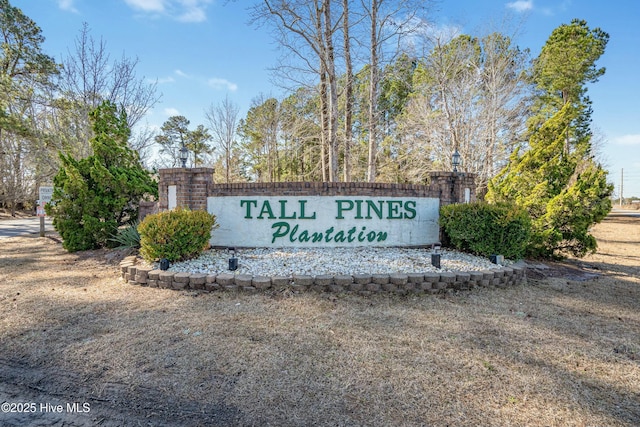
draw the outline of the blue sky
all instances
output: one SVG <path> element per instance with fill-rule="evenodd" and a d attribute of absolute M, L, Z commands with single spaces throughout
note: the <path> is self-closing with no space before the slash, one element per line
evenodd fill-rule
<path fill-rule="evenodd" d="M 240 107 L 242 117 L 251 105 L 252 99 L 261 94 L 279 96 L 282 90 L 273 85 L 269 69 L 277 64 L 278 54 L 267 30 L 250 25 L 247 9 L 255 0 L 100 0 L 9 0 L 12 5 L 18 7 L 39 25 L 45 38 L 44 51 L 59 61 L 72 47 L 85 21 L 88 25 L 94 38 L 104 40 L 113 60 L 125 56 L 138 59 L 137 76 L 157 81 L 163 99 L 146 118 L 150 125 L 159 126 L 170 116 L 180 114 L 190 119 L 192 128 L 200 124 L 206 125 L 204 109 L 211 105 L 217 105 L 226 95 Z M 510 16 L 512 30 L 516 27 L 515 42 L 522 48 L 529 48 L 535 58 L 554 28 L 575 18 L 585 19 L 591 28 L 599 27 L 610 34 L 606 52 L 597 64 L 608 69 L 600 81 L 590 86 L 588 93 L 593 103 L 593 125 L 605 140 L 603 148 L 605 164 L 610 172 L 610 181 L 619 189 L 621 172 L 624 168 L 624 196 L 640 195 L 640 76 L 640 3 L 635 0 L 603 1 L 599 0 L 437 0 L 431 18 L 435 26 L 453 28 L 463 33 L 478 35 L 485 33 L 489 24 Z"/>

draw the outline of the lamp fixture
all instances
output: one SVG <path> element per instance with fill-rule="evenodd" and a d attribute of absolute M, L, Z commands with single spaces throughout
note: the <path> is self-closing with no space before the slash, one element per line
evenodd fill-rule
<path fill-rule="evenodd" d="M 236 249 L 233 247 L 229 247 L 228 250 L 229 251 L 231 256 L 228 261 L 228 268 L 230 271 L 234 271 L 238 269 L 238 259 L 235 255 Z"/>
<path fill-rule="evenodd" d="M 456 173 L 458 172 L 457 168 L 461 165 L 461 157 L 457 149 L 456 148 L 452 156 L 452 158 L 453 172 Z"/>
<path fill-rule="evenodd" d="M 439 252 L 441 247 L 441 243 L 436 243 L 432 245 L 433 254 L 432 252 L 431 257 L 431 263 L 435 268 L 440 269 L 441 267 L 441 255 Z"/>
<path fill-rule="evenodd" d="M 184 144 L 183 144 L 179 151 L 179 157 L 181 161 L 182 167 L 182 168 L 186 168 L 186 164 L 188 157 L 188 150 Z"/>

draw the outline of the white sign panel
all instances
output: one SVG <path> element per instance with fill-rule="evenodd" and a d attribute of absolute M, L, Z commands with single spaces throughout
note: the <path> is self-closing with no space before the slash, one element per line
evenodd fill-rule
<path fill-rule="evenodd" d="M 54 188 L 55 187 L 39 187 L 39 197 L 40 203 L 48 203 L 51 201 Z"/>
<path fill-rule="evenodd" d="M 219 227 L 212 232 L 211 246 L 242 247 L 297 247 L 422 246 L 431 245 L 439 240 L 439 198 L 338 196 L 227 196 L 207 198 L 207 210 L 216 216 Z"/>
<path fill-rule="evenodd" d="M 177 186 L 173 185 L 169 186 L 168 187 L 168 209 L 171 210 L 177 207 Z"/>

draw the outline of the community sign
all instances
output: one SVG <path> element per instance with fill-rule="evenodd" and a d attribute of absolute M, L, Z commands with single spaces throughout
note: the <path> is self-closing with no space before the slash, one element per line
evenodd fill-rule
<path fill-rule="evenodd" d="M 214 214 L 219 225 L 212 233 L 211 245 L 215 247 L 356 247 L 360 246 L 391 247 L 406 247 L 427 246 L 439 241 L 439 198 L 420 197 L 312 196 L 222 196 L 207 198 L 207 211 Z"/>

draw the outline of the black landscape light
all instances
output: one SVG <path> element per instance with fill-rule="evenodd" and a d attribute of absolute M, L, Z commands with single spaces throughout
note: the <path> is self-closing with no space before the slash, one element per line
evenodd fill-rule
<path fill-rule="evenodd" d="M 182 144 L 182 146 L 180 150 L 179 151 L 179 157 L 181 161 L 182 167 L 182 168 L 186 168 L 186 164 L 188 157 L 188 150 L 184 144 Z"/>
<path fill-rule="evenodd" d="M 440 243 L 437 243 L 433 245 L 432 246 L 433 253 L 431 255 L 431 264 L 436 268 L 440 269 L 441 267 L 441 255 L 439 252 L 441 247 Z"/>
<path fill-rule="evenodd" d="M 164 258 L 163 258 L 159 260 L 160 270 L 164 271 L 168 270 L 170 264 L 168 259 Z"/>
<path fill-rule="evenodd" d="M 492 263 L 499 265 L 503 265 L 504 263 L 504 257 L 503 255 L 495 254 L 491 254 L 489 258 Z"/>
<path fill-rule="evenodd" d="M 457 149 L 456 148 L 452 156 L 452 158 L 453 172 L 456 173 L 459 171 L 457 169 L 459 165 L 460 167 L 461 161 L 461 157 Z"/>
<path fill-rule="evenodd" d="M 228 249 L 231 254 L 231 256 L 228 261 L 229 267 L 227 268 L 231 271 L 234 271 L 238 269 L 238 258 L 235 257 L 235 248 L 232 247 L 228 248 Z"/>

